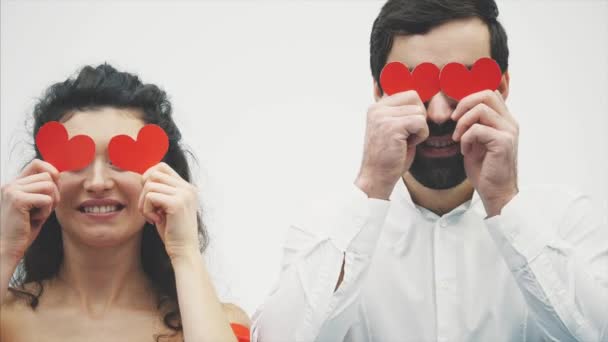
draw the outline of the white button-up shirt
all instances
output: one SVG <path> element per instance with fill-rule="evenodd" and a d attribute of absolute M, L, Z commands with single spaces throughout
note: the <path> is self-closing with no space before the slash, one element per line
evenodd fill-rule
<path fill-rule="evenodd" d="M 441 217 L 413 203 L 405 186 L 400 181 L 389 201 L 370 199 L 354 185 L 326 207 L 328 215 L 315 211 L 307 212 L 308 220 L 290 227 L 285 245 L 281 275 L 278 285 L 255 315 L 252 334 L 254 342 L 341 341 L 356 342 L 370 341 L 391 342 L 416 341 L 608 341 L 608 228 L 599 213 L 593 210 L 588 198 L 573 192 L 561 191 L 551 187 L 523 190 L 504 207 L 500 215 L 487 219 L 483 204 L 476 193 L 472 199 Z M 344 262 L 344 278 L 339 287 L 335 288 Z"/>

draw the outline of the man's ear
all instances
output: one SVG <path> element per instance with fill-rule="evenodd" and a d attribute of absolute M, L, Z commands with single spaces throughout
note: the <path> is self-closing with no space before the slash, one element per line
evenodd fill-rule
<path fill-rule="evenodd" d="M 382 92 L 377 82 L 374 79 L 373 84 L 374 98 L 376 102 L 382 97 Z"/>
<path fill-rule="evenodd" d="M 509 74 L 508 69 L 503 75 L 500 83 L 497 90 L 501 93 L 504 100 L 506 100 L 509 94 L 510 75 Z"/>

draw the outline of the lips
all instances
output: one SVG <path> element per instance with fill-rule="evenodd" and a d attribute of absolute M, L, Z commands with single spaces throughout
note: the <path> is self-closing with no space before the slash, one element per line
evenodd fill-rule
<path fill-rule="evenodd" d="M 446 135 L 442 136 L 431 136 L 417 147 L 417 152 L 426 157 L 447 157 L 452 156 L 460 152 L 460 144 L 451 139 L 451 135 Z"/>
<path fill-rule="evenodd" d="M 432 136 L 428 138 L 422 143 L 428 147 L 437 148 L 441 148 L 450 146 L 458 144 L 453 140 L 452 140 L 451 136 L 443 136 L 439 137 L 435 136 Z"/>
<path fill-rule="evenodd" d="M 83 201 L 77 208 L 80 212 L 87 214 L 96 215 L 103 215 L 115 213 L 125 208 L 124 204 L 117 200 L 111 199 L 105 198 L 107 199 L 92 199 Z"/>

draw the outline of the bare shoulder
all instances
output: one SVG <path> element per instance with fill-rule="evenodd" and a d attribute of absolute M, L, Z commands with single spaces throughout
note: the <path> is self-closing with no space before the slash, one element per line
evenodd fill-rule
<path fill-rule="evenodd" d="M 31 309 L 29 302 L 28 294 L 33 294 L 37 293 L 36 287 L 32 284 L 27 284 L 22 288 L 9 288 L 3 301 L 1 307 L 2 313 L 8 313 L 15 312 L 27 309 Z"/>
<path fill-rule="evenodd" d="M 230 323 L 236 323 L 245 326 L 249 328 L 251 325 L 251 321 L 249 317 L 245 311 L 237 305 L 230 303 L 222 303 L 223 309 Z"/>
<path fill-rule="evenodd" d="M 19 297 L 14 294 L 12 290 L 8 290 L 5 297 L 2 302 L 1 308 L 2 312 L 6 312 L 4 311 L 9 310 L 12 308 L 21 301 Z"/>
<path fill-rule="evenodd" d="M 0 308 L 0 342 L 5 341 L 15 341 L 19 331 L 26 328 L 29 325 L 31 325 L 32 311 L 26 300 L 21 297 L 16 295 L 12 291 L 8 291 Z"/>

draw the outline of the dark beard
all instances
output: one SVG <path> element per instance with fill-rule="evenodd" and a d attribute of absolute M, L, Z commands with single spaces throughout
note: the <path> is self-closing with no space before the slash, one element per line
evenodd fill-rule
<path fill-rule="evenodd" d="M 466 178 L 466 173 L 464 165 L 464 156 L 460 153 L 453 156 L 441 158 L 429 158 L 421 156 L 417 152 L 409 171 L 413 178 L 425 187 L 438 190 L 452 188 L 462 183 Z M 439 125 L 433 122 L 428 121 L 430 136 L 440 136 L 453 133 L 457 122 L 451 120 Z"/>
<path fill-rule="evenodd" d="M 457 155 L 443 158 L 431 158 L 421 157 L 418 153 L 415 157 L 409 171 L 410 173 L 419 183 L 428 188 L 440 190 L 452 188 L 462 183 L 466 178 L 466 174 L 464 166 L 464 158 L 462 154 L 458 153 Z"/>

